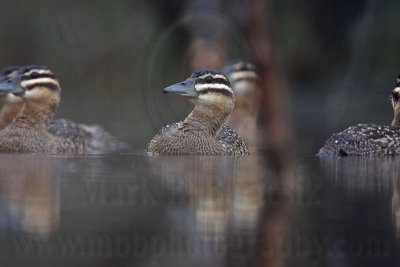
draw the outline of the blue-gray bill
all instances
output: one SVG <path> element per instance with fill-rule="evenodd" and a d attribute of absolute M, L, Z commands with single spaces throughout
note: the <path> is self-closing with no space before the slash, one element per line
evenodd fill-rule
<path fill-rule="evenodd" d="M 173 85 L 167 87 L 163 89 L 163 92 L 166 93 L 174 93 L 185 96 L 190 97 L 196 97 L 199 95 L 198 94 L 195 89 L 195 79 L 191 77 L 182 82 L 177 83 Z"/>

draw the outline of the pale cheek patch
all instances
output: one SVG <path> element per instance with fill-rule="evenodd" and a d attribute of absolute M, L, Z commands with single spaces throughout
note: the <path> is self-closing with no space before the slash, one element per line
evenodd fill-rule
<path fill-rule="evenodd" d="M 398 93 L 400 93 L 400 87 L 396 87 L 393 91 L 393 92 Z"/>
<path fill-rule="evenodd" d="M 203 104 L 207 104 L 208 105 L 216 102 L 215 96 L 210 94 L 203 94 L 205 95 L 200 95 L 198 98 L 199 102 Z"/>
<path fill-rule="evenodd" d="M 25 91 L 24 98 L 28 100 L 33 100 L 42 98 L 46 94 L 42 91 L 44 90 L 38 89 L 31 89 L 33 90 L 29 90 Z"/>
<path fill-rule="evenodd" d="M 227 103 L 234 102 L 234 99 L 231 99 L 219 94 L 215 93 L 209 93 L 207 94 L 203 94 L 199 96 L 196 100 L 196 102 L 201 104 L 209 106 L 210 105 L 226 105 Z"/>

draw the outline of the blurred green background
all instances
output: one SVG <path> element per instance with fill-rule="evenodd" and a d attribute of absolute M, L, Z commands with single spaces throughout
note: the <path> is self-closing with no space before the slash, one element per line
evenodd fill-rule
<path fill-rule="evenodd" d="M 118 137 L 132 145 L 134 149 L 141 150 L 159 128 L 167 123 L 184 119 L 191 106 L 183 99 L 176 96 L 166 96 L 161 93 L 163 87 L 183 79 L 190 74 L 188 67 L 189 36 L 188 27 L 192 21 L 184 12 L 189 1 L 135 1 L 129 0 L 63 1 L 2 1 L 0 12 L 0 52 L 1 66 L 35 64 L 48 65 L 60 79 L 62 87 L 62 103 L 57 116 L 85 123 L 98 123 Z M 389 124 L 393 115 L 388 99 L 400 69 L 400 51 L 397 47 L 399 42 L 400 2 L 393 0 L 339 0 L 279 1 L 272 1 L 272 27 L 275 33 L 286 86 L 289 93 L 289 105 L 298 151 L 304 153 L 315 153 L 329 135 L 357 122 L 373 122 Z M 228 0 L 223 2 L 221 14 L 211 14 L 208 24 L 217 23 L 219 27 L 207 27 L 207 35 L 224 28 L 227 60 L 240 58 L 247 53 L 238 41 L 239 35 L 237 20 L 241 16 L 240 1 Z"/>

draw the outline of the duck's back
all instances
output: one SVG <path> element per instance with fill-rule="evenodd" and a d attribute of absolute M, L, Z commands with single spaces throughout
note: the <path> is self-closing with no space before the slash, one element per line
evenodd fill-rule
<path fill-rule="evenodd" d="M 47 128 L 50 133 L 56 136 L 70 139 L 75 140 L 78 142 L 82 142 L 83 140 L 83 134 L 84 134 L 77 124 L 71 121 L 63 119 L 57 119 L 51 121 Z"/>
<path fill-rule="evenodd" d="M 62 119 L 58 119 L 56 120 L 52 120 L 48 126 L 47 130 L 53 135 L 53 149 L 58 153 L 86 153 L 86 142 L 84 138 L 84 134 L 83 133 L 76 123 L 68 120 Z"/>
<path fill-rule="evenodd" d="M 98 125 L 94 125 L 78 124 L 79 128 L 83 132 L 85 136 L 87 153 L 94 154 L 122 151 L 129 149 L 129 145 L 125 143 L 120 141 L 115 137 L 113 136 L 102 127 Z"/>
<path fill-rule="evenodd" d="M 330 155 L 336 155 L 340 156 L 355 155 L 375 156 L 394 155 L 400 153 L 400 130 L 391 126 L 380 125 L 371 123 L 366 124 L 358 124 L 350 127 L 339 133 L 334 134 L 327 140 L 325 144 L 320 150 L 318 154 L 319 156 Z"/>
<path fill-rule="evenodd" d="M 217 138 L 231 153 L 229 154 L 240 155 L 247 155 L 248 153 L 248 149 L 246 144 L 243 139 L 236 131 L 229 127 L 223 124 L 217 134 Z"/>
<path fill-rule="evenodd" d="M 178 122 L 176 123 L 168 124 L 160 130 L 147 146 L 146 151 L 147 152 L 158 154 L 193 154 L 216 155 L 244 155 L 248 154 L 247 146 L 243 140 L 234 130 L 227 126 L 223 125 L 217 133 L 216 137 L 214 136 L 208 135 L 201 132 L 185 129 L 182 122 Z"/>
<path fill-rule="evenodd" d="M 83 144 L 85 153 L 92 154 L 98 154 L 112 152 L 124 149 L 126 149 L 127 145 L 123 144 L 110 134 L 101 127 L 97 125 L 92 125 L 78 124 L 68 120 L 62 119 L 58 119 L 51 122 L 48 127 L 49 132 L 53 134 L 58 137 L 65 138 L 75 144 L 79 146 Z"/>

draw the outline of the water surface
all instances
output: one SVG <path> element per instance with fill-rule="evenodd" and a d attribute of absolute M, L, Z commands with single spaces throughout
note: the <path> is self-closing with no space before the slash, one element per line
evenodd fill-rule
<path fill-rule="evenodd" d="M 187 156 L 149 157 L 139 154 L 128 155 L 82 156 L 8 155 L 0 155 L 0 256 L 4 266 L 296 266 L 399 266 L 400 203 L 399 186 L 400 158 L 348 158 L 318 159 L 313 156 L 285 159 L 280 168 L 271 168 L 272 157 L 256 155 L 247 157 Z"/>

